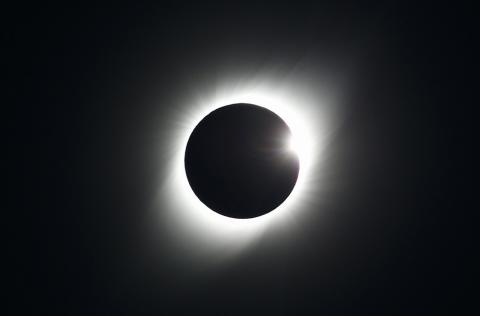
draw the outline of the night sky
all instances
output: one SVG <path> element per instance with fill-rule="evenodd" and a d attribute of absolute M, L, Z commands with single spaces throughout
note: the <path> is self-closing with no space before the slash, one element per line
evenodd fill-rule
<path fill-rule="evenodd" d="M 7 94 L 15 114 L 9 135 L 21 155 L 18 182 L 12 222 L 6 221 L 11 253 L 4 261 L 12 262 L 12 315 L 30 314 L 69 315 L 270 315 L 435 314 L 441 311 L 458 315 L 474 306 L 473 259 L 478 246 L 474 246 L 471 198 L 473 137 L 471 108 L 476 102 L 468 96 L 474 79 L 466 73 L 472 65 L 466 45 L 473 40 L 473 9 L 434 3 L 406 5 L 403 0 L 361 4 L 340 1 L 307 3 L 288 3 L 252 4 L 233 2 L 228 4 L 172 2 L 99 5 L 26 4 L 5 9 L 7 26 L 2 31 L 7 44 L 7 57 L 2 60 L 8 75 Z M 280 80 L 300 71 L 302 80 L 290 79 L 302 91 L 323 90 L 330 97 L 335 120 L 324 153 L 322 174 L 315 175 L 308 200 L 299 206 L 302 215 L 282 223 L 283 229 L 265 232 L 234 255 L 209 245 L 195 246 L 195 233 L 178 236 L 176 222 L 166 221 L 162 214 L 175 211 L 175 204 L 157 193 L 170 182 L 169 146 L 174 143 L 175 119 L 196 108 L 186 102 L 221 85 L 223 78 L 238 78 L 239 83 L 261 78 L 265 71 Z M 184 218 L 194 229 L 196 218 Z"/>

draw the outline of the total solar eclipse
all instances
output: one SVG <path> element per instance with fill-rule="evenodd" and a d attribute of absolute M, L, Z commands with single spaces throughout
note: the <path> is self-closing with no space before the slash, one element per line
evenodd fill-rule
<path fill-rule="evenodd" d="M 292 136 L 289 127 L 277 114 L 263 107 L 251 104 L 241 103 L 236 103 L 219 108 L 210 113 L 200 121 L 191 134 L 187 143 L 185 154 L 185 168 L 188 181 L 195 195 L 210 209 L 224 216 L 241 219 L 257 217 L 270 212 L 276 208 L 286 200 L 292 191 L 296 183 L 300 166 L 297 154 L 291 150 L 289 142 Z"/>

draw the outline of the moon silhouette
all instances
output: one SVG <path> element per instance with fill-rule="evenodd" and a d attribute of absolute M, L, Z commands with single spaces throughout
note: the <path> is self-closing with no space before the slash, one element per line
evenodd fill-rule
<path fill-rule="evenodd" d="M 203 118 L 193 131 L 187 143 L 185 154 L 185 168 L 188 181 L 195 195 L 210 209 L 222 215 L 233 218 L 243 219 L 261 216 L 274 210 L 286 200 L 292 191 L 297 181 L 300 166 L 297 154 L 289 148 L 289 143 L 291 132 L 287 124 L 275 113 L 265 108 L 253 104 L 237 103 L 218 108 Z"/>

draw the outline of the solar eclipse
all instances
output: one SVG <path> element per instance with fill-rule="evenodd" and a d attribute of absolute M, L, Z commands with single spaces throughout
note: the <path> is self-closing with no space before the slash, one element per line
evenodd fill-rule
<path fill-rule="evenodd" d="M 470 163 L 475 134 L 471 130 L 470 71 L 472 9 L 463 18 L 461 11 L 469 6 L 394 1 L 356 2 L 335 1 L 230 3 L 174 1 L 136 2 L 131 5 L 119 1 L 111 6 L 67 3 L 9 6 L 6 23 L 8 88 L 6 103 L 19 110 L 8 119 L 12 158 L 5 165 L 14 171 L 9 186 L 13 202 L 3 213 L 9 218 L 7 257 L 14 269 L 6 287 L 17 314 L 142 315 L 320 315 L 441 313 L 456 314 L 475 309 L 477 299 L 471 285 L 475 270 L 474 214 L 470 182 L 476 163 Z"/>
<path fill-rule="evenodd" d="M 235 218 L 251 218 L 263 215 L 275 209 L 286 200 L 295 185 L 298 176 L 299 166 L 298 157 L 292 149 L 290 144 L 291 134 L 289 127 L 280 117 L 271 111 L 262 107 L 250 104 L 238 103 L 222 107 L 210 113 L 196 126 L 189 139 L 185 155 L 185 166 L 187 178 L 192 189 L 200 200 L 211 209 L 222 215 Z"/>
<path fill-rule="evenodd" d="M 187 93 L 177 96 L 169 108 L 162 115 L 157 127 L 158 143 L 158 159 L 166 173 L 161 173 L 159 179 L 159 190 L 152 207 L 151 234 L 154 248 L 170 240 L 169 254 L 185 260 L 185 264 L 194 260 L 198 265 L 209 264 L 211 255 L 215 254 L 218 263 L 230 260 L 248 250 L 265 235 L 295 234 L 301 223 L 308 220 L 312 214 L 309 209 L 320 200 L 325 201 L 327 192 L 332 187 L 326 180 L 336 168 L 330 161 L 328 148 L 339 121 L 341 106 L 336 88 L 308 63 L 308 67 L 298 67 L 287 75 L 271 70 L 258 71 L 254 76 L 245 71 L 224 74 L 221 81 L 207 80 L 192 85 L 188 84 L 182 87 Z M 284 160 L 285 176 L 282 192 L 277 196 L 276 201 L 249 214 L 247 208 L 239 207 L 237 212 L 215 205 L 215 190 L 210 188 L 208 172 L 204 174 L 203 180 L 194 185 L 185 163 L 188 158 L 187 149 L 195 130 L 203 125 L 202 121 L 211 115 L 225 111 L 226 118 L 230 116 L 228 109 L 233 105 L 252 109 L 253 115 L 264 112 L 267 120 L 280 128 L 275 132 L 264 131 L 270 140 L 258 156 L 265 155 L 270 152 L 278 163 Z M 200 153 L 213 161 L 217 159 L 213 153 L 225 153 L 216 141 L 200 141 L 208 149 Z M 258 185 L 256 179 L 251 184 L 273 201 L 274 194 L 265 194 L 267 189 Z M 255 205 L 261 197 L 254 197 L 240 202 Z M 241 127 L 251 129 L 256 125 L 251 119 Z M 211 193 L 202 197 L 202 193 L 195 191 L 202 187 Z M 274 183 L 273 191 L 282 187 L 281 183 Z M 213 139 L 220 136 L 214 134 Z"/>

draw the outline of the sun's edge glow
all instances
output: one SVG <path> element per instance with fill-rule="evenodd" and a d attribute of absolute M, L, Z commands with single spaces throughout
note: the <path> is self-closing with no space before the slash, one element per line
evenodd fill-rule
<path fill-rule="evenodd" d="M 174 121 L 176 125 L 172 128 L 174 132 L 173 139 L 169 143 L 172 154 L 169 159 L 167 168 L 169 172 L 163 182 L 159 198 L 166 211 L 161 213 L 161 221 L 166 229 L 179 241 L 187 242 L 192 253 L 196 251 L 203 253 L 208 249 L 229 249 L 229 252 L 241 250 L 269 229 L 290 228 L 291 219 L 297 219 L 305 209 L 304 204 L 312 199 L 318 186 L 314 174 L 321 160 L 322 151 L 329 136 L 328 132 L 331 127 L 327 122 L 332 116 L 328 106 L 322 103 L 318 91 L 313 90 L 309 93 L 302 92 L 303 86 L 292 84 L 280 90 L 269 85 L 254 83 L 250 85 L 246 84 L 241 86 L 226 82 L 223 87 L 218 87 L 209 94 L 188 98 L 181 101 L 186 105 Z M 193 130 L 204 117 L 218 108 L 235 103 L 246 103 L 258 105 L 272 111 L 285 121 L 292 133 L 290 142 L 299 158 L 299 172 L 297 182 L 289 196 L 280 206 L 266 214 L 255 218 L 239 219 L 224 216 L 211 210 L 200 201 L 191 188 L 187 179 L 184 163 L 186 145 Z"/>

